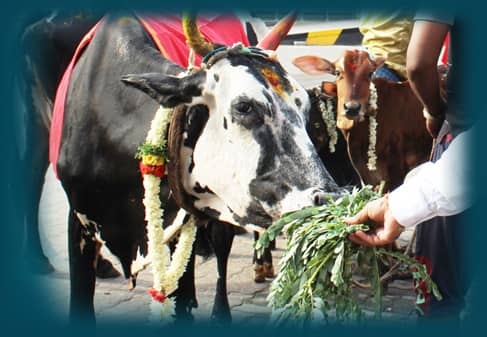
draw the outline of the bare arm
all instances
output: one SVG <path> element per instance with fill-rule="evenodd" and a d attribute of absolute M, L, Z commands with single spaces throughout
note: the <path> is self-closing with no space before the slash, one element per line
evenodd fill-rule
<path fill-rule="evenodd" d="M 413 30 L 407 53 L 407 69 L 411 87 L 430 115 L 442 122 L 444 118 L 445 108 L 445 104 L 440 95 L 440 90 L 439 85 L 431 85 L 434 83 L 439 83 L 439 78 L 437 66 L 438 60 L 444 40 L 449 30 L 449 25 L 443 23 L 428 21 L 416 21 Z"/>

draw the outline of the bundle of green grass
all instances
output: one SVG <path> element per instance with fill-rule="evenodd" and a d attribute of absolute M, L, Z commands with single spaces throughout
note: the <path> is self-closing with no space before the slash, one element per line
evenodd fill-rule
<path fill-rule="evenodd" d="M 309 207 L 287 214 L 262 233 L 254 248 L 259 252 L 283 231 L 287 240 L 286 251 L 279 264 L 278 276 L 273 280 L 268 297 L 269 303 L 273 310 L 272 318 L 274 323 L 279 324 L 290 322 L 306 323 L 312 321 L 337 322 L 362 320 L 365 316 L 363 310 L 357 302 L 352 291 L 353 284 L 352 273 L 353 266 L 361 268 L 369 276 L 374 302 L 374 318 L 380 318 L 382 310 L 381 301 L 381 288 L 378 261 L 387 256 L 392 257 L 414 271 L 415 277 L 426 282 L 428 291 L 441 300 L 440 293 L 428 274 L 425 266 L 410 257 L 398 252 L 392 252 L 385 249 L 368 247 L 355 244 L 348 239 L 349 234 L 359 230 L 364 231 L 370 230 L 367 225 L 348 225 L 343 222 L 344 218 L 354 215 L 370 201 L 380 197 L 380 193 L 375 192 L 371 186 L 366 186 L 360 189 L 356 189 L 336 200 L 330 200 L 325 205 Z"/>

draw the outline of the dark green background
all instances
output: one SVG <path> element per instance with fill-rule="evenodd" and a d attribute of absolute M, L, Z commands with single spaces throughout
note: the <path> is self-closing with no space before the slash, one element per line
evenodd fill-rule
<path fill-rule="evenodd" d="M 23 266 L 21 253 L 22 233 L 21 223 L 22 215 L 18 200 L 25 198 L 19 188 L 23 183 L 23 169 L 18 160 L 16 138 L 18 130 L 24 126 L 16 114 L 15 102 L 17 98 L 13 91 L 13 78 L 18 68 L 19 59 L 18 40 L 23 26 L 39 13 L 46 13 L 52 8 L 71 9 L 90 9 L 102 12 L 115 9 L 147 9 L 161 11 L 172 11 L 180 9 L 213 9 L 218 11 L 244 9 L 251 10 L 292 9 L 357 11 L 361 9 L 373 9 L 403 7 L 414 9 L 417 3 L 413 1 L 300 1 L 291 2 L 237 1 L 208 1 L 203 3 L 194 1 L 145 1 L 105 1 L 102 5 L 97 1 L 67 1 L 63 2 L 47 1 L 12 1 L 2 4 L 1 37 L 2 46 L 1 61 L 2 107 L 0 127 L 2 154 L 1 166 L 0 263 L 0 334 L 7 336 L 15 335 L 68 336 L 93 334 L 82 325 L 66 327 L 59 326 L 55 318 L 43 304 L 42 298 L 47 295 L 40 291 Z M 485 125 L 486 103 L 485 66 L 486 24 L 485 5 L 476 1 L 423 1 L 420 5 L 436 10 L 456 10 L 456 17 L 466 26 L 462 52 L 464 73 L 460 84 L 464 89 L 467 109 L 477 117 L 482 130 Z M 471 149 L 474 155 L 472 165 L 476 170 L 477 204 L 473 212 L 472 231 L 467 234 L 468 244 L 472 249 L 473 257 L 465 262 L 475 267 L 476 285 L 473 291 L 471 316 L 464 326 L 463 335 L 485 334 L 484 325 L 487 319 L 484 311 L 485 291 L 485 222 L 482 215 L 486 181 L 484 169 L 485 141 L 482 132 L 477 136 L 475 148 Z M 146 330 L 136 326 L 114 324 L 97 327 L 98 336 L 116 335 L 121 336 L 146 335 L 150 334 L 182 336 L 198 335 L 219 336 L 236 336 L 261 335 L 292 336 L 302 334 L 288 329 L 283 331 L 255 326 L 233 326 L 229 328 L 211 328 L 198 326 L 159 330 Z M 309 330 L 305 334 L 314 335 L 345 336 L 351 335 L 364 336 L 390 335 L 395 336 L 448 336 L 457 334 L 451 325 L 447 322 L 411 328 L 398 327 L 390 322 L 383 322 L 354 327 L 332 327 L 315 331 Z"/>

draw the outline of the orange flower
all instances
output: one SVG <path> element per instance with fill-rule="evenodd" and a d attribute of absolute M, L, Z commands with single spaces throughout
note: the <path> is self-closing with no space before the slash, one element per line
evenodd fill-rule
<path fill-rule="evenodd" d="M 142 158 L 142 163 L 146 165 L 159 166 L 164 164 L 164 158 L 160 156 L 154 155 L 143 155 Z"/>
<path fill-rule="evenodd" d="M 142 175 L 149 174 L 151 174 L 157 177 L 162 178 L 165 174 L 165 165 L 147 165 L 142 162 L 142 161 L 139 163 L 139 167 Z"/>
<path fill-rule="evenodd" d="M 156 301 L 162 303 L 165 301 L 166 297 L 164 293 L 153 288 L 150 288 L 148 291 L 152 298 Z"/>

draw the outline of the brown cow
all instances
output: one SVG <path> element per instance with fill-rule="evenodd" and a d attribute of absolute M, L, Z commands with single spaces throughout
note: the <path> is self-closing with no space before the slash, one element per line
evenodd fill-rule
<path fill-rule="evenodd" d="M 391 190 L 401 184 L 407 172 L 419 164 L 428 160 L 432 144 L 432 139 L 426 129 L 422 109 L 422 105 L 411 89 L 408 82 L 391 82 L 381 78 L 372 78 L 373 72 L 384 63 L 384 58 L 371 59 L 366 51 L 355 50 L 346 52 L 337 61 L 333 62 L 314 56 L 305 56 L 294 59 L 293 64 L 307 74 L 315 75 L 329 73 L 336 75 L 336 85 L 331 87 L 335 90 L 327 90 L 327 94 L 336 96 L 337 106 L 337 124 L 347 141 L 350 158 L 364 183 L 376 185 L 385 180 L 385 191 Z M 374 149 L 369 149 L 370 137 L 369 124 L 377 122 L 375 152 L 376 158 L 375 163 L 369 163 L 370 151 L 374 157 Z"/>

